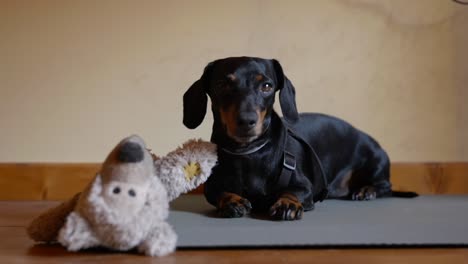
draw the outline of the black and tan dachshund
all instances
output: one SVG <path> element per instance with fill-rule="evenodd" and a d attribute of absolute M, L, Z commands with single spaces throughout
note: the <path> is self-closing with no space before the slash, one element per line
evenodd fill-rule
<path fill-rule="evenodd" d="M 218 145 L 219 162 L 205 185 L 205 194 L 207 201 L 216 207 L 223 217 L 240 217 L 250 212 L 252 208 L 268 212 L 273 219 L 286 220 L 300 219 L 304 210 L 313 210 L 315 202 L 328 198 L 346 198 L 356 200 L 368 200 L 387 196 L 414 197 L 416 193 L 392 191 L 390 181 L 390 162 L 387 154 L 376 141 L 367 134 L 355 128 L 348 123 L 335 117 L 313 113 L 298 114 L 295 99 L 295 88 L 285 75 L 279 61 L 250 57 L 232 57 L 214 61 L 207 65 L 202 76 L 185 93 L 183 99 L 183 121 L 186 127 L 193 129 L 200 125 L 206 115 L 208 96 L 210 97 L 214 120 L 211 141 Z M 275 94 L 278 90 L 283 119 L 273 109 Z"/>

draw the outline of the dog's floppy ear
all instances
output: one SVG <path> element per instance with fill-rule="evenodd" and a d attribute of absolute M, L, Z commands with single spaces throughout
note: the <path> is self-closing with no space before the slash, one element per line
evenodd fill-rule
<path fill-rule="evenodd" d="M 276 89 L 280 91 L 279 98 L 280 104 L 284 119 L 288 122 L 294 123 L 298 120 L 299 116 L 297 109 L 295 98 L 295 89 L 290 80 L 286 77 L 280 64 L 277 60 L 274 59 L 272 60 L 278 83 L 278 88 Z"/>
<path fill-rule="evenodd" d="M 183 123 L 188 129 L 193 129 L 199 126 L 202 122 L 206 114 L 207 106 L 207 99 L 208 101 L 207 93 L 209 77 L 209 73 L 211 70 L 213 63 L 209 63 L 205 68 L 203 74 L 199 80 L 195 81 L 189 89 L 185 93 L 183 97 Z"/>

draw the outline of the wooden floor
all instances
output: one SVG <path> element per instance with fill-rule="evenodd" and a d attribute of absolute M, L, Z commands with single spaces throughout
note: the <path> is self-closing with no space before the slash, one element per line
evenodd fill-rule
<path fill-rule="evenodd" d="M 17 263 L 109 263 L 115 264 L 124 263 L 141 263 L 198 263 L 202 264 L 211 263 L 263 263 L 267 264 L 282 263 L 377 263 L 385 264 L 390 263 L 468 263 L 468 248 L 440 249 L 301 249 L 251 249 L 241 250 L 237 249 L 223 250 L 179 250 L 174 254 L 160 258 L 154 258 L 128 253 L 117 253 L 98 251 L 90 251 L 75 253 L 70 253 L 58 245 L 36 245 L 26 236 L 25 227 L 34 216 L 45 209 L 58 203 L 54 202 L 38 201 L 21 202 L 5 201 L 0 203 L 0 263 L 4 264 Z"/>

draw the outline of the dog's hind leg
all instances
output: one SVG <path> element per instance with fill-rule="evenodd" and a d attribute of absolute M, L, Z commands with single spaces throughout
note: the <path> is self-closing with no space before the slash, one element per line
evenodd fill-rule
<path fill-rule="evenodd" d="M 350 198 L 353 200 L 372 200 L 381 197 L 388 197 L 392 195 L 391 184 L 389 179 L 390 177 L 390 162 L 386 153 L 382 150 L 374 152 L 372 158 L 368 159 L 361 168 L 355 171 L 350 181 Z"/>

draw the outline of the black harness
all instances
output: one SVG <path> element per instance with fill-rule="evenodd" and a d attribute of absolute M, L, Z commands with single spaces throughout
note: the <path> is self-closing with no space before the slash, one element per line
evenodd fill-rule
<path fill-rule="evenodd" d="M 314 174 L 319 172 L 320 176 L 322 189 L 318 193 L 314 194 L 313 201 L 315 202 L 324 200 L 328 194 L 328 186 L 327 179 L 320 160 L 314 149 L 301 137 L 297 134 L 283 122 L 284 132 L 284 140 L 282 148 L 283 150 L 283 162 L 281 171 L 279 175 L 277 184 L 276 185 L 278 190 L 288 187 L 291 180 L 292 176 L 296 171 L 296 157 L 301 154 L 295 152 L 292 142 L 296 141 L 302 145 L 306 153 L 314 163 L 313 166 Z M 252 149 L 236 152 L 223 148 L 221 149 L 226 153 L 239 156 L 251 154 L 263 148 L 266 144 L 270 142 L 268 139 L 266 142 Z M 314 186 L 320 183 L 314 182 Z"/>
<path fill-rule="evenodd" d="M 296 170 L 296 159 L 297 153 L 294 153 L 292 143 L 294 140 L 298 142 L 302 145 L 310 159 L 315 163 L 313 167 L 319 170 L 321 180 L 322 180 L 321 184 L 322 188 L 313 198 L 314 202 L 323 201 L 328 195 L 328 185 L 326 176 L 323 167 L 319 158 L 315 150 L 310 144 L 297 134 L 285 124 L 283 124 L 285 129 L 284 133 L 283 154 L 283 166 L 277 182 L 278 189 L 284 188 L 288 186 L 290 182 L 292 175 Z M 316 169 L 313 173 L 317 173 Z M 316 185 L 317 183 L 313 183 Z"/>

